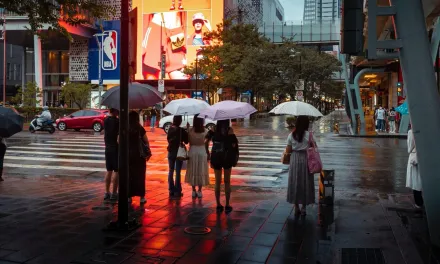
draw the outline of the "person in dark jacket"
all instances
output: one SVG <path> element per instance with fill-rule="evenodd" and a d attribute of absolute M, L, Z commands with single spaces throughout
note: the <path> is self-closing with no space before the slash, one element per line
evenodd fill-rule
<path fill-rule="evenodd" d="M 181 181 L 181 172 L 183 161 L 181 160 L 177 160 L 177 154 L 179 147 L 182 143 L 188 144 L 188 132 L 179 126 L 182 124 L 182 116 L 176 115 L 173 118 L 173 124 L 169 129 L 167 137 L 168 145 L 168 152 L 169 172 L 168 177 L 169 191 L 169 195 L 172 196 L 179 197 L 183 196 L 182 192 Z M 176 177 L 174 182 L 174 170 L 176 173 Z"/>
<path fill-rule="evenodd" d="M 3 166 L 4 158 L 6 151 L 7 147 L 6 142 L 4 138 L 0 137 L 0 181 L 4 181 L 3 177 Z"/>
<path fill-rule="evenodd" d="M 139 116 L 138 112 L 132 111 L 129 114 L 129 179 L 129 190 L 128 194 L 129 200 L 130 205 L 132 201 L 132 197 L 136 196 L 140 196 L 140 204 L 146 203 L 145 195 L 146 163 L 148 161 L 141 157 L 140 149 L 141 139 L 145 145 L 149 146 L 149 143 L 145 129 L 140 125 L 139 120 Z"/>
<path fill-rule="evenodd" d="M 212 140 L 213 144 L 210 158 L 211 162 L 211 166 L 214 170 L 215 174 L 215 194 L 217 205 L 217 210 L 229 212 L 233 209 L 230 205 L 231 187 L 231 169 L 237 165 L 239 156 L 239 150 L 237 137 L 230 126 L 230 120 L 218 120 L 215 130 L 209 131 L 206 137 L 208 142 Z M 220 187 L 222 180 L 222 171 L 224 171 L 224 177 L 225 193 L 226 203 L 224 208 L 220 201 Z"/>
<path fill-rule="evenodd" d="M 115 108 L 110 109 L 110 114 L 104 121 L 104 131 L 105 153 L 106 174 L 105 179 L 105 191 L 104 200 L 111 200 L 115 201 L 119 198 L 117 196 L 119 179 L 118 164 L 119 157 L 118 154 L 118 147 L 119 125 L 119 118 L 118 120 L 119 111 Z M 110 192 L 110 186 L 112 182 L 113 184 L 112 194 Z"/>

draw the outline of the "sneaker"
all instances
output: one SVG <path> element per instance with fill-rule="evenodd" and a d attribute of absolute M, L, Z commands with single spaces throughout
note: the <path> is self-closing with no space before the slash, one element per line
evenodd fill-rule
<path fill-rule="evenodd" d="M 118 194 L 116 193 L 112 193 L 110 197 L 110 200 L 118 200 Z"/>
<path fill-rule="evenodd" d="M 145 197 L 141 197 L 140 202 L 141 204 L 145 204 L 147 201 Z"/>
<path fill-rule="evenodd" d="M 199 191 L 198 190 L 197 195 L 198 198 L 202 198 L 203 196 L 201 191 Z"/>
<path fill-rule="evenodd" d="M 105 193 L 104 198 L 104 200 L 109 200 L 111 196 L 111 194 L 109 193 Z"/>
<path fill-rule="evenodd" d="M 197 195 L 196 191 L 192 191 L 192 198 L 196 198 L 197 196 Z"/>

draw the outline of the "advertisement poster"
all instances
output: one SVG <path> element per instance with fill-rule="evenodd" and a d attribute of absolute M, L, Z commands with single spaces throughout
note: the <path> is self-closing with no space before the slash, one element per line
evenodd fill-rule
<path fill-rule="evenodd" d="M 136 71 L 135 80 L 159 80 L 164 69 L 165 80 L 182 80 L 191 78 L 182 72 L 185 66 L 195 62 L 196 56 L 201 56 L 202 46 L 210 45 L 211 41 L 204 35 L 216 28 L 217 24 L 222 23 L 224 6 L 223 1 L 213 0 L 164 0 L 160 1 L 142 0 L 133 0 L 133 9 L 137 9 L 137 25 Z M 162 69 L 161 65 L 162 61 L 166 64 Z M 165 60 L 161 60 L 164 54 Z"/>

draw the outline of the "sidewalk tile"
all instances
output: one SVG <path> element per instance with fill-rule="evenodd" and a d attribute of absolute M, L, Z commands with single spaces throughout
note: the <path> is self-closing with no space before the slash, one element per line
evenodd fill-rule
<path fill-rule="evenodd" d="M 259 232 L 256 236 L 252 241 L 251 244 L 256 245 L 271 247 L 273 247 L 278 238 L 278 234 L 272 234 Z"/>
<path fill-rule="evenodd" d="M 244 253 L 240 258 L 240 260 L 245 260 L 257 262 L 265 263 L 272 249 L 272 247 L 259 246 L 255 245 L 250 245 L 246 250 Z"/>

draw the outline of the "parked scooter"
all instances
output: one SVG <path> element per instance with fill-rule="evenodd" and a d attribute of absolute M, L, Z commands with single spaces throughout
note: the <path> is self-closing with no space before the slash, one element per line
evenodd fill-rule
<path fill-rule="evenodd" d="M 55 132 L 55 122 L 52 120 L 50 120 L 43 122 L 42 126 L 38 126 L 37 123 L 37 118 L 39 117 L 35 117 L 30 123 L 29 129 L 30 133 L 34 133 L 37 131 L 46 131 L 52 134 Z"/>

